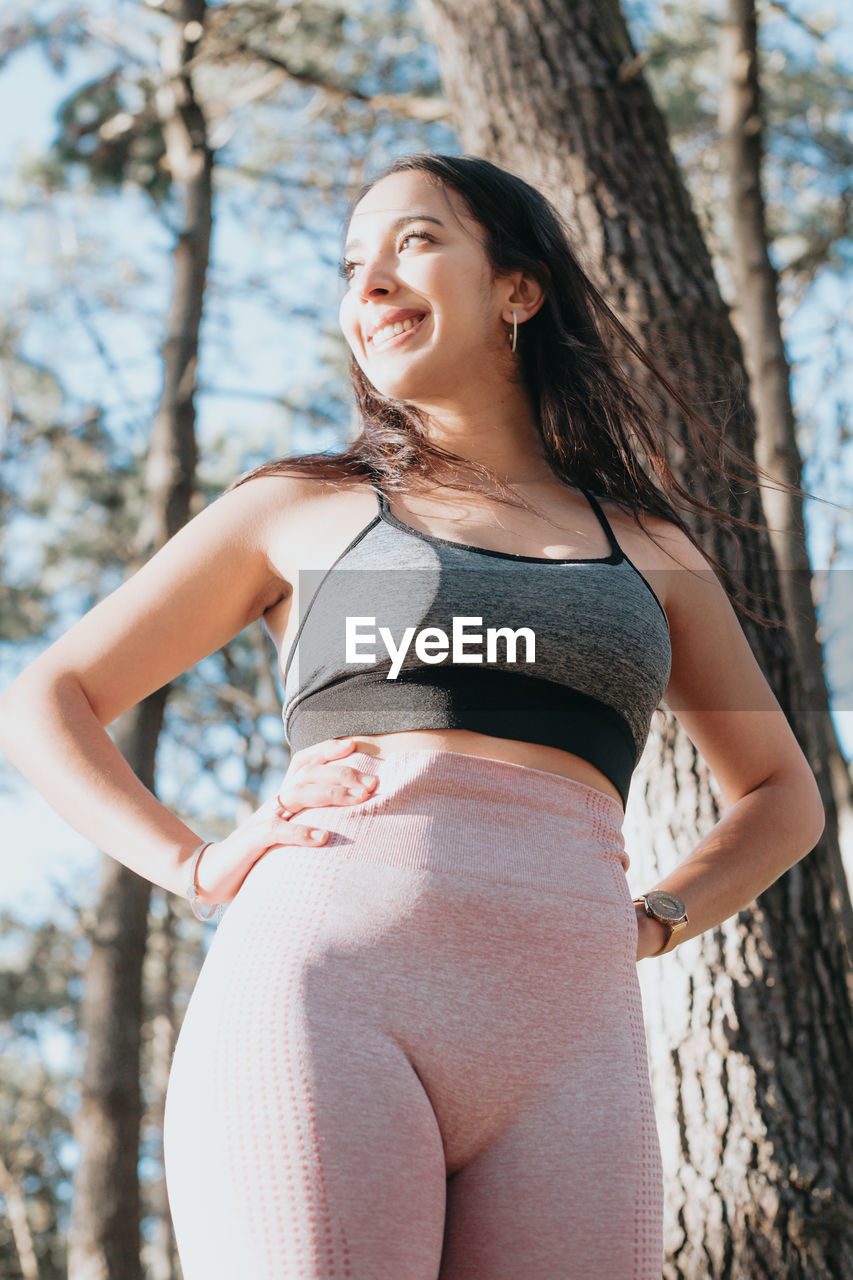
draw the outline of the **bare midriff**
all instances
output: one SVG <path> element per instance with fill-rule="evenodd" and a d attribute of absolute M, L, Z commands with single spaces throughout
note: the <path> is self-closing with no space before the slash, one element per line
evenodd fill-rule
<path fill-rule="evenodd" d="M 395 751 L 441 750 L 497 759 L 552 773 L 583 783 L 612 797 L 623 807 L 622 797 L 613 783 L 599 770 L 581 757 L 554 747 L 486 735 L 468 730 L 441 729 L 435 730 L 404 731 L 377 735 L 350 735 L 358 750 L 382 760 Z"/>

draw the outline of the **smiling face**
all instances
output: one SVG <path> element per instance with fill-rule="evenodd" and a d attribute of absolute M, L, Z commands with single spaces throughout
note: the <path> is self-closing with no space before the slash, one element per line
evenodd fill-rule
<path fill-rule="evenodd" d="M 515 364 L 507 343 L 507 322 L 512 320 L 508 300 L 515 289 L 511 277 L 494 277 L 484 245 L 484 232 L 458 195 L 423 172 L 408 171 L 390 174 L 376 183 L 357 205 L 349 225 L 343 265 L 347 288 L 339 312 L 341 328 L 357 363 L 374 387 L 385 396 L 427 404 L 451 400 L 480 379 L 512 378 Z"/>

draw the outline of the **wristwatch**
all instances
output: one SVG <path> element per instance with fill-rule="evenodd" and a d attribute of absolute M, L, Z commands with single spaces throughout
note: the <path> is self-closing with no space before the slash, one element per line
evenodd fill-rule
<path fill-rule="evenodd" d="M 685 905 L 679 897 L 666 891 L 654 889 L 633 900 L 634 905 L 643 904 L 647 915 L 667 926 L 670 931 L 664 945 L 652 955 L 661 955 L 673 949 L 679 940 L 679 936 L 688 923 L 688 918 Z"/>

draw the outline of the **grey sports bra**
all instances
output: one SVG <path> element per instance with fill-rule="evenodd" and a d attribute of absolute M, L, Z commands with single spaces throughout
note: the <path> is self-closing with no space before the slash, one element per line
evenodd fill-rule
<path fill-rule="evenodd" d="M 286 738 L 293 752 L 327 738 L 451 727 L 557 747 L 587 759 L 615 784 L 625 803 L 633 772 L 648 737 L 652 715 L 667 687 L 671 664 L 670 632 L 664 610 L 651 587 L 622 550 L 598 501 L 582 488 L 608 537 L 611 554 L 599 559 L 547 559 L 491 550 L 443 539 L 409 527 L 391 513 L 385 494 L 375 486 L 380 510 L 326 569 L 299 572 L 300 622 L 285 666 L 283 718 Z"/>

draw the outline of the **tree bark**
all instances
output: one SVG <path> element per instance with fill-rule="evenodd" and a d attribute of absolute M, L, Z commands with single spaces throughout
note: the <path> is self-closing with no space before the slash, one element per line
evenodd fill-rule
<path fill-rule="evenodd" d="M 145 1117 L 146 1125 L 155 1128 L 162 1134 L 164 1125 L 165 1101 L 172 1058 L 175 1046 L 175 991 L 174 964 L 176 915 L 172 907 L 171 896 L 163 891 L 155 892 L 161 903 L 156 928 L 149 930 L 148 957 L 151 962 L 149 1007 L 150 1019 L 148 1057 L 151 1100 Z M 165 1177 L 147 1189 L 147 1209 L 156 1222 L 146 1252 L 150 1280 L 175 1280 L 177 1256 L 169 1208 Z"/>
<path fill-rule="evenodd" d="M 39 1270 L 32 1233 L 30 1229 L 27 1214 L 25 1196 L 16 1180 L 0 1154 L 0 1194 L 5 1202 L 6 1213 L 9 1218 L 21 1273 L 23 1280 L 39 1280 Z"/>
<path fill-rule="evenodd" d="M 75 1132 L 82 1154 L 76 1174 L 69 1251 L 69 1280 L 142 1280 L 140 1253 L 140 1199 L 137 1173 L 140 1119 L 140 1033 L 142 1018 L 142 979 L 151 884 L 111 859 L 105 859 L 91 954 L 86 970 L 82 1022 L 87 1044 L 81 1106 L 75 1120 Z M 163 45 L 163 65 L 170 78 L 158 95 L 171 178 L 184 189 L 184 224 L 175 249 L 175 280 L 164 348 L 164 384 L 147 460 L 145 517 L 141 523 L 130 572 L 149 559 L 188 520 L 197 458 L 194 398 L 199 333 L 212 227 L 212 154 L 208 145 L 204 116 L 194 96 L 191 75 L 185 70 L 201 34 L 206 12 L 205 0 L 181 0 L 172 30 Z M 127 712 L 119 722 L 115 741 L 141 781 L 153 792 L 156 750 L 168 694 L 168 685 Z"/>
<path fill-rule="evenodd" d="M 757 22 L 754 0 L 729 0 L 728 15 L 721 31 L 721 65 L 725 76 L 720 108 L 721 157 L 728 180 L 728 201 L 732 233 L 731 256 L 737 303 L 733 318 L 743 345 L 756 421 L 756 460 L 774 477 L 800 486 L 803 474 L 790 389 L 790 370 L 784 346 L 778 306 L 778 277 L 770 258 L 762 185 L 763 143 L 763 115 L 758 57 Z M 809 712 L 805 728 L 824 738 L 815 743 L 812 754 L 826 754 L 839 809 L 848 810 L 853 802 L 853 782 L 832 722 L 812 586 L 812 576 L 806 548 L 803 504 L 799 498 L 767 486 L 762 497 L 779 571 L 780 588 Z M 853 916 L 848 895 L 839 894 L 849 949 L 853 943 Z M 846 880 L 840 858 L 835 870 L 841 884 Z"/>
<path fill-rule="evenodd" d="M 639 968 L 666 1185 L 666 1280 L 836 1279 L 853 1277 L 853 1106 L 849 1086 L 853 1023 L 851 980 L 839 900 L 836 810 L 824 751 L 809 721 L 816 712 L 798 677 L 793 647 L 784 632 L 744 622 L 749 642 L 815 771 L 828 816 L 819 847 L 734 918 Z M 660 357 L 708 390 L 708 400 L 730 400 L 733 376 L 746 380 L 742 350 L 716 283 L 712 262 L 616 0 L 431 0 L 428 11 L 442 66 L 444 85 L 464 147 L 518 173 L 550 196 L 577 233 L 583 265 L 614 308 Z M 662 730 L 654 729 L 631 788 L 626 824 L 631 889 L 639 891 L 663 877 L 721 815 L 718 786 L 687 736 L 671 715 Z M 696 519 L 692 526 L 708 550 L 778 605 L 782 593 L 768 536 L 745 533 L 739 539 L 746 566 L 715 526 Z M 733 493 L 685 466 L 683 422 L 674 407 L 649 387 L 661 417 L 677 435 L 668 460 L 684 484 L 712 503 L 754 520 L 763 518 L 759 493 L 750 492 L 739 510 Z M 754 426 L 745 404 L 728 420 L 727 435 L 743 452 L 755 454 Z M 625 354 L 640 383 L 648 380 Z"/>

